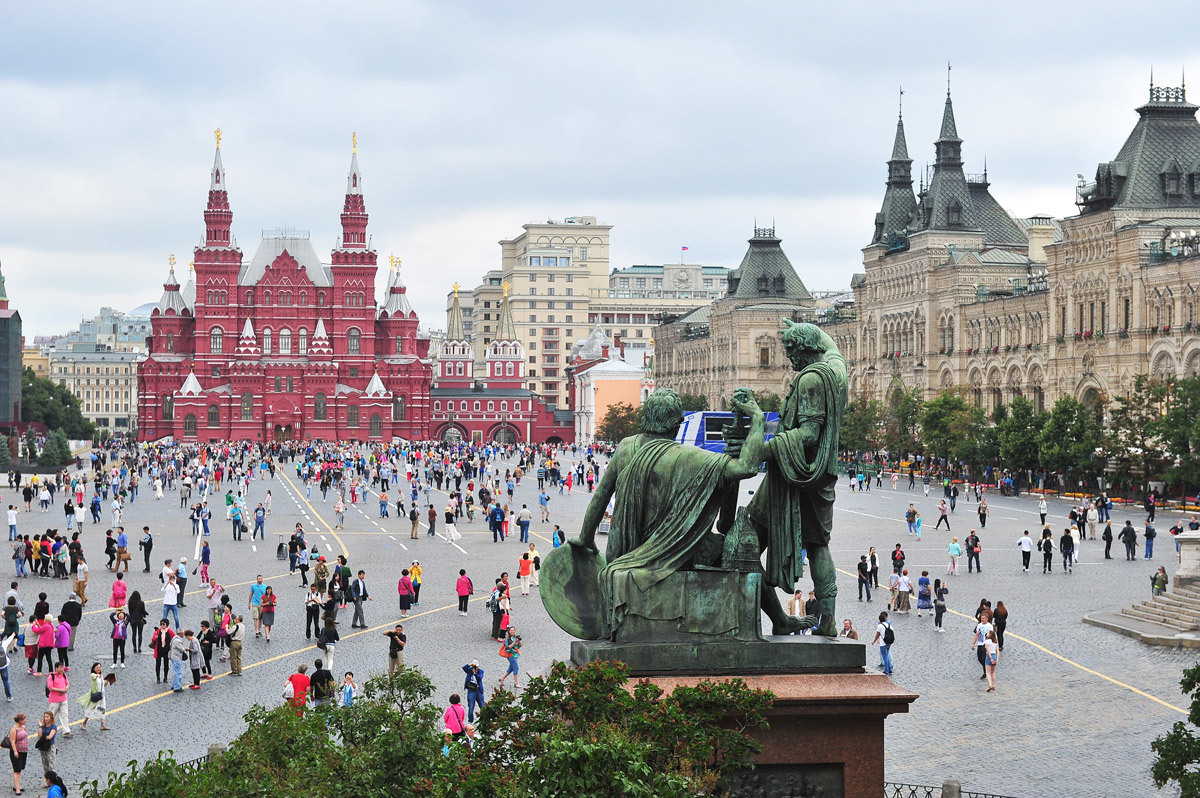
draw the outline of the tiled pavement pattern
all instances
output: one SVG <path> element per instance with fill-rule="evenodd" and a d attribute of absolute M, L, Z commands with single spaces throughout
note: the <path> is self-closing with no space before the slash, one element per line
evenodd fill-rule
<path fill-rule="evenodd" d="M 1022 573 L 1016 541 L 1024 527 L 1036 532 L 1036 501 L 991 496 L 992 516 L 982 533 L 984 573 L 952 578 L 945 634 L 934 634 L 929 617 L 896 618 L 895 681 L 921 695 L 908 715 L 894 716 L 887 726 L 887 771 L 889 780 L 933 784 L 955 777 L 968 789 L 1016 796 L 1149 795 L 1150 741 L 1184 715 L 1178 685 L 1181 669 L 1197 659 L 1186 651 L 1150 649 L 1131 639 L 1080 623 L 1086 611 L 1127 606 L 1149 595 L 1150 562 L 1102 561 L 1102 542 L 1087 542 L 1074 574 L 1042 576 L 1038 553 L 1031 573 Z M 281 597 L 272 643 L 247 637 L 243 678 L 229 678 L 226 665 L 200 690 L 174 694 L 155 685 L 150 655 L 133 656 L 109 696 L 111 733 L 89 730 L 63 742 L 57 760 L 69 783 L 103 776 L 108 770 L 171 748 L 181 760 L 203 755 L 211 742 L 227 742 L 243 730 L 242 714 L 254 703 L 279 702 L 284 678 L 301 662 L 311 664 L 321 653 L 304 638 L 301 581 L 275 558 L 276 543 L 299 520 L 328 557 L 347 550 L 352 569 L 365 568 L 373 599 L 365 608 L 370 630 L 350 630 L 351 607 L 338 615 L 343 639 L 336 652 L 335 673 L 353 670 L 358 677 L 386 668 L 386 643 L 381 633 L 399 618 L 395 587 L 401 568 L 418 558 L 426 571 L 421 603 L 406 620 L 406 661 L 431 675 L 441 700 L 462 687 L 460 665 L 476 657 L 485 669 L 489 692 L 503 670 L 482 600 L 501 569 L 514 574 L 522 547 L 515 536 L 495 545 L 482 520 L 458 525 L 465 537 L 452 547 L 441 537 L 409 540 L 409 521 L 394 517 L 395 488 L 390 488 L 392 518 L 380 520 L 374 496 L 347 512 L 346 530 L 333 534 L 332 496 L 324 503 L 317 489 L 307 499 L 293 471 L 283 470 L 277 479 L 251 483 L 251 506 L 271 490 L 275 501 L 264 541 L 234 543 L 219 510 L 212 525 L 213 576 L 231 587 L 233 604 L 245 611 L 249 583 L 261 572 Z M 883 557 L 901 541 L 914 577 L 925 567 L 934 578 L 945 573 L 948 533 L 934 530 L 938 492 L 907 491 L 902 487 L 854 495 L 840 485 L 833 552 L 840 570 L 840 617 L 850 617 L 868 643 L 883 599 L 859 604 L 852 572 L 858 555 L 874 544 Z M 154 574 L 130 571 L 131 588 L 158 598 L 157 572 L 166 556 L 194 561 L 196 540 L 174 494 L 156 502 L 145 490 L 125 515 L 128 530 L 149 524 L 155 533 Z M 113 576 L 103 569 L 103 526 L 88 526 L 84 539 L 93 575 L 88 608 L 73 657 L 71 717 L 77 719 L 89 659 L 109 660 L 107 599 Z M 985 694 L 971 642 L 974 609 L 982 596 L 1005 601 L 1011 615 L 995 694 Z M 569 652 L 569 638 L 550 622 L 536 597 L 520 598 L 514 580 L 514 620 L 524 639 L 522 671 L 535 673 Z M 26 673 L 19 658 L 11 671 L 16 699 L 8 708 L 36 718 L 46 703 L 40 681 Z M 552 519 L 574 535 L 588 500 L 586 489 L 569 496 L 552 491 Z M 536 480 L 525 478 L 515 496 L 534 510 L 533 540 L 546 552 L 551 526 L 536 520 Z M 32 578 L 20 581 L 27 606 L 45 589 L 57 609 L 70 583 Z M 464 566 L 478 589 L 467 619 L 457 615 L 453 583 Z M 906 533 L 902 512 L 912 500 L 929 520 L 921 544 Z M 62 525 L 60 515 L 33 512 L 19 517 L 22 533 Z M 197 627 L 205 604 L 193 576 L 183 622 Z M 961 541 L 975 522 L 974 504 L 961 502 L 951 520 Z M 1160 514 L 1157 563 L 1175 569 L 1174 548 Z M 1059 531 L 1067 505 L 1051 503 L 1051 520 Z M 434 493 L 432 501 L 440 511 L 446 496 Z M 1129 515 L 1139 527 L 1144 516 L 1130 509 Z"/>

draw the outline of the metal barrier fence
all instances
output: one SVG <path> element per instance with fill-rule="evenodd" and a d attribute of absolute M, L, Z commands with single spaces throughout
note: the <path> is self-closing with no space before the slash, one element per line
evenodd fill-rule
<path fill-rule="evenodd" d="M 988 793 L 983 793 L 961 790 L 957 788 L 957 782 L 950 782 L 942 786 L 916 785 L 892 782 L 885 782 L 884 798 L 947 798 L 951 795 L 955 798 L 1011 798 L 1011 797 Z M 953 792 L 946 792 L 953 785 Z"/>

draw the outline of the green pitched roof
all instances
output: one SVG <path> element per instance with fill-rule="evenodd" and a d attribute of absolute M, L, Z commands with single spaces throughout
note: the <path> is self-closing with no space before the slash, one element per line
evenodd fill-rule
<path fill-rule="evenodd" d="M 749 247 L 738 268 L 730 273 L 728 296 L 743 298 L 758 298 L 772 296 L 784 296 L 795 299 L 810 299 L 811 295 L 800 279 L 780 245 L 781 239 L 775 236 L 774 228 L 755 228 L 755 235 L 749 241 Z"/>

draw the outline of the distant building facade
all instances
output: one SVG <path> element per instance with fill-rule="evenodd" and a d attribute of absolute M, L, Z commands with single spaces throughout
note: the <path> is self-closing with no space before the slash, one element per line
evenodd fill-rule
<path fill-rule="evenodd" d="M 1153 87 L 1129 137 L 1113 161 L 1098 165 L 1094 180 L 1076 186 L 1078 215 L 1058 221 L 1046 217 L 1012 218 L 991 195 L 987 175 L 965 175 L 951 98 L 947 96 L 932 175 L 915 195 L 902 120 L 898 122 L 885 195 L 870 244 L 862 250 L 865 272 L 853 278 L 853 318 L 833 318 L 826 328 L 848 358 L 851 395 L 884 399 L 897 387 L 917 387 L 927 397 L 945 388 L 964 387 L 987 410 L 1025 395 L 1040 409 L 1067 395 L 1088 403 L 1131 390 L 1135 376 L 1148 372 L 1165 379 L 1200 374 L 1200 330 L 1196 293 L 1200 288 L 1200 128 L 1183 89 Z"/>
<path fill-rule="evenodd" d="M 4 278 L 0 273 L 0 424 L 13 424 L 21 421 L 21 404 L 23 379 L 22 352 L 24 342 L 20 313 L 10 306 Z"/>
<path fill-rule="evenodd" d="M 728 273 L 723 297 L 655 328 L 654 374 L 656 386 L 670 388 L 682 393 L 706 396 L 711 409 L 725 409 L 734 388 L 742 386 L 783 396 L 792 374 L 782 346 L 781 330 L 783 317 L 795 321 L 813 321 L 817 305 L 784 252 L 773 228 L 756 228 L 739 267 Z"/>
<path fill-rule="evenodd" d="M 232 215 L 218 140 L 205 213 L 206 239 L 194 252 L 195 276 L 182 291 L 172 269 L 159 302 L 151 314 L 152 328 L 148 357 L 138 366 L 138 411 L 142 438 L 155 439 L 171 436 L 183 441 L 249 440 L 360 440 L 425 439 L 429 436 L 431 367 L 428 340 L 418 334 L 418 322 L 397 269 L 392 269 L 382 304 L 375 300 L 377 253 L 368 246 L 366 208 L 356 150 L 352 155 L 341 219 L 342 233 L 329 265 L 321 262 L 306 233 L 287 230 L 264 236 L 253 259 L 246 263 L 231 233 Z"/>

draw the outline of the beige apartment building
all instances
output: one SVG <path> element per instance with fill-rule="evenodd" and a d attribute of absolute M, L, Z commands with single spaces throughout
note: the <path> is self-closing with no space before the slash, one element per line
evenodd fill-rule
<path fill-rule="evenodd" d="M 727 269 L 689 264 L 632 267 L 615 271 L 610 268 L 610 237 L 612 226 L 587 215 L 525 224 L 517 237 L 501 241 L 501 267 L 487 272 L 479 285 L 470 294 L 472 340 L 477 368 L 485 361 L 484 352 L 498 326 L 504 283 L 509 285 L 512 320 L 527 352 L 527 388 L 543 396 L 551 404 L 566 408 L 568 392 L 566 372 L 572 346 L 599 323 L 610 337 L 619 337 L 628 349 L 628 357 L 639 362 L 652 352 L 653 329 L 663 315 L 680 315 L 708 302 L 721 293 Z"/>
<path fill-rule="evenodd" d="M 49 362 L 50 378 L 74 393 L 80 399 L 82 415 L 101 430 L 119 434 L 136 432 L 137 362 L 143 355 L 137 352 L 89 351 L 67 349 L 51 352 Z"/>
<path fill-rule="evenodd" d="M 22 348 L 22 367 L 32 369 L 36 377 L 49 378 L 50 359 L 40 346 L 27 346 Z"/>

